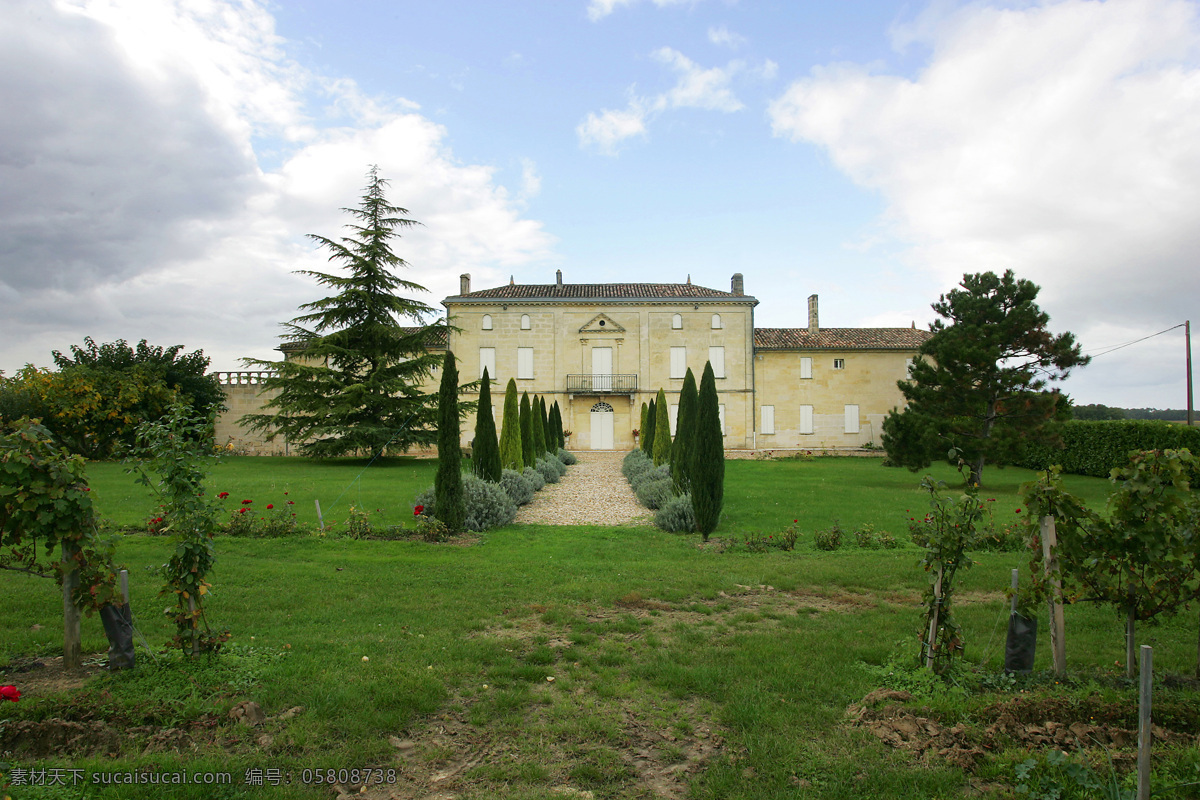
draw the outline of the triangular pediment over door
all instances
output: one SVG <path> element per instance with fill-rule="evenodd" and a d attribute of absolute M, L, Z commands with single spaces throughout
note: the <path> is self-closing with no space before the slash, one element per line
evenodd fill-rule
<path fill-rule="evenodd" d="M 580 328 L 578 333 L 625 333 L 625 329 L 605 314 L 601 313 Z"/>

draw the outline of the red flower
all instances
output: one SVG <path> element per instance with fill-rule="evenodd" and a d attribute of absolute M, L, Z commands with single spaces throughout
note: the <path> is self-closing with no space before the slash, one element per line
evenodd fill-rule
<path fill-rule="evenodd" d="M 798 519 L 794 519 L 793 521 L 794 523 L 798 523 Z"/>
<path fill-rule="evenodd" d="M 294 504 L 294 501 L 289 500 L 287 504 L 292 505 L 290 504 Z"/>
<path fill-rule="evenodd" d="M 266 508 L 269 509 L 267 510 L 273 509 L 273 504 L 267 504 Z"/>
<path fill-rule="evenodd" d="M 248 505 L 252 503 L 252 500 L 248 499 L 244 499 L 241 503 L 244 507 L 244 505 Z"/>
<path fill-rule="evenodd" d="M 224 499 L 228 497 L 230 493 L 226 492 L 221 492 L 216 496 L 220 499 Z"/>
<path fill-rule="evenodd" d="M 420 516 L 423 512 L 425 507 L 422 505 L 416 505 L 414 508 L 414 516 Z"/>
<path fill-rule="evenodd" d="M 1022 510 L 1021 508 L 1017 508 L 1015 512 L 1015 513 L 1020 514 Z"/>
<path fill-rule="evenodd" d="M 238 513 L 241 514 L 245 514 L 247 510 L 245 507 L 238 509 Z"/>
<path fill-rule="evenodd" d="M 15 686 L 9 685 L 0 686 L 0 698 L 14 702 L 16 702 L 20 699 L 21 693 Z"/>

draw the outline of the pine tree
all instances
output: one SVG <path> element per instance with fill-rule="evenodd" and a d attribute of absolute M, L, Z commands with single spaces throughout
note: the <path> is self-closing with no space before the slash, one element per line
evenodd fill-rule
<path fill-rule="evenodd" d="M 521 400 L 519 416 L 520 420 L 520 431 L 523 463 L 529 468 L 536 464 L 533 443 L 532 412 L 530 400 L 527 392 L 523 392 Z"/>
<path fill-rule="evenodd" d="M 397 292 L 427 291 L 421 285 L 400 278 L 392 271 L 408 265 L 390 249 L 398 229 L 420 224 L 402 216 L 408 211 L 387 203 L 384 191 L 387 183 L 372 166 L 359 208 L 343 209 L 356 220 L 347 226 L 353 234 L 336 241 L 313 233 L 308 236 L 330 252 L 330 260 L 347 269 L 348 275 L 298 270 L 336 292 L 332 295 L 301 306 L 302 314 L 286 324 L 284 337 L 292 347 L 292 358 L 284 361 L 244 360 L 247 366 L 276 373 L 261 383 L 266 412 L 244 416 L 241 422 L 271 438 L 282 435 L 304 455 L 316 457 L 335 456 L 359 452 L 373 455 L 436 443 L 437 397 L 423 392 L 420 386 L 442 362 L 442 355 L 430 351 L 430 343 L 446 334 L 447 322 L 414 328 L 401 326 L 403 319 L 419 325 L 435 310 L 423 302 L 398 296 Z"/>
<path fill-rule="evenodd" d="M 458 374 L 453 354 L 448 348 L 444 357 L 442 376 L 439 392 L 438 417 L 438 468 L 435 479 L 436 516 L 451 531 L 461 531 L 464 520 L 464 503 L 462 479 L 462 460 L 458 403 Z"/>
<path fill-rule="evenodd" d="M 475 436 L 472 457 L 472 467 L 475 474 L 482 479 L 491 482 L 499 482 L 501 475 L 501 461 L 491 400 L 490 379 L 486 366 L 481 381 L 481 389 L 475 428 Z"/>
<path fill-rule="evenodd" d="M 698 392 L 693 373 L 689 367 L 685 375 L 681 391 L 676 422 L 676 432 L 670 457 L 672 477 L 676 492 L 682 494 L 690 490 L 691 451 L 694 447 L 696 422 L 695 418 Z"/>
<path fill-rule="evenodd" d="M 541 397 L 536 395 L 532 398 L 531 405 L 531 439 L 535 461 L 544 457 L 546 452 L 545 430 L 541 416 Z"/>
<path fill-rule="evenodd" d="M 522 473 L 524 466 L 522 440 L 520 428 L 518 400 L 515 379 L 510 379 L 506 388 L 502 425 L 499 445 L 502 469 L 510 469 Z"/>
<path fill-rule="evenodd" d="M 646 455 L 652 457 L 653 451 L 653 444 L 655 439 L 657 418 L 656 403 L 653 398 L 647 406 L 646 423 L 646 427 L 642 433 L 641 448 Z"/>
<path fill-rule="evenodd" d="M 657 466 L 669 462 L 671 447 L 671 439 L 669 423 L 669 413 L 664 390 L 660 387 L 655 404 L 656 410 L 655 439 L 652 449 L 653 463 Z"/>
<path fill-rule="evenodd" d="M 696 416 L 696 436 L 692 453 L 691 484 L 691 494 L 696 526 L 705 542 L 717 527 L 723 503 L 724 465 L 723 438 L 720 423 L 719 407 L 714 374 L 711 363 L 706 363 L 698 393 Z"/>

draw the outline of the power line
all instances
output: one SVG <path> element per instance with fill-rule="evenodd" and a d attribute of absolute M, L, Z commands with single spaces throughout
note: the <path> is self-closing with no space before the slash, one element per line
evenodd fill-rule
<path fill-rule="evenodd" d="M 1181 323 L 1159 332 L 1129 342 L 1104 349 L 1100 352 L 1087 355 L 1091 358 L 1096 358 L 1124 348 L 1147 340 L 1179 328 L 1185 327 L 1185 323 Z"/>

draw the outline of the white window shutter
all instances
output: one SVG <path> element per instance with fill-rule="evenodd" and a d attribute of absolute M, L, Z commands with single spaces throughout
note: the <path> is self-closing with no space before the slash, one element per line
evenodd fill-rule
<path fill-rule="evenodd" d="M 518 378 L 531 379 L 534 377 L 533 372 L 533 348 L 518 348 Z"/>
<path fill-rule="evenodd" d="M 719 408 L 719 415 L 720 425 L 722 436 L 726 436 L 725 411 L 725 405 L 720 403 Z"/>
<path fill-rule="evenodd" d="M 852 434 L 860 432 L 859 415 L 859 406 L 855 404 L 847 404 L 845 407 L 845 433 Z"/>
<path fill-rule="evenodd" d="M 762 406 L 761 410 L 762 422 L 761 426 L 763 434 L 775 434 L 775 411 L 774 406 Z"/>
<path fill-rule="evenodd" d="M 675 379 L 681 379 L 685 377 L 686 369 L 686 347 L 670 347 L 670 378 Z"/>
<path fill-rule="evenodd" d="M 668 406 L 669 414 L 669 429 L 672 437 L 676 436 L 678 412 L 678 404 L 673 404 Z"/>
<path fill-rule="evenodd" d="M 812 357 L 800 357 L 800 379 L 812 379 Z"/>
<path fill-rule="evenodd" d="M 709 347 L 709 362 L 711 363 L 715 378 L 725 378 L 725 348 L 722 346 Z"/>
<path fill-rule="evenodd" d="M 484 370 L 486 367 L 490 381 L 497 379 L 495 361 L 495 348 L 479 348 L 480 372 L 479 377 L 482 378 Z"/>
<path fill-rule="evenodd" d="M 811 434 L 814 432 L 813 425 L 813 405 L 800 405 L 800 419 L 799 432 L 802 434 Z"/>

